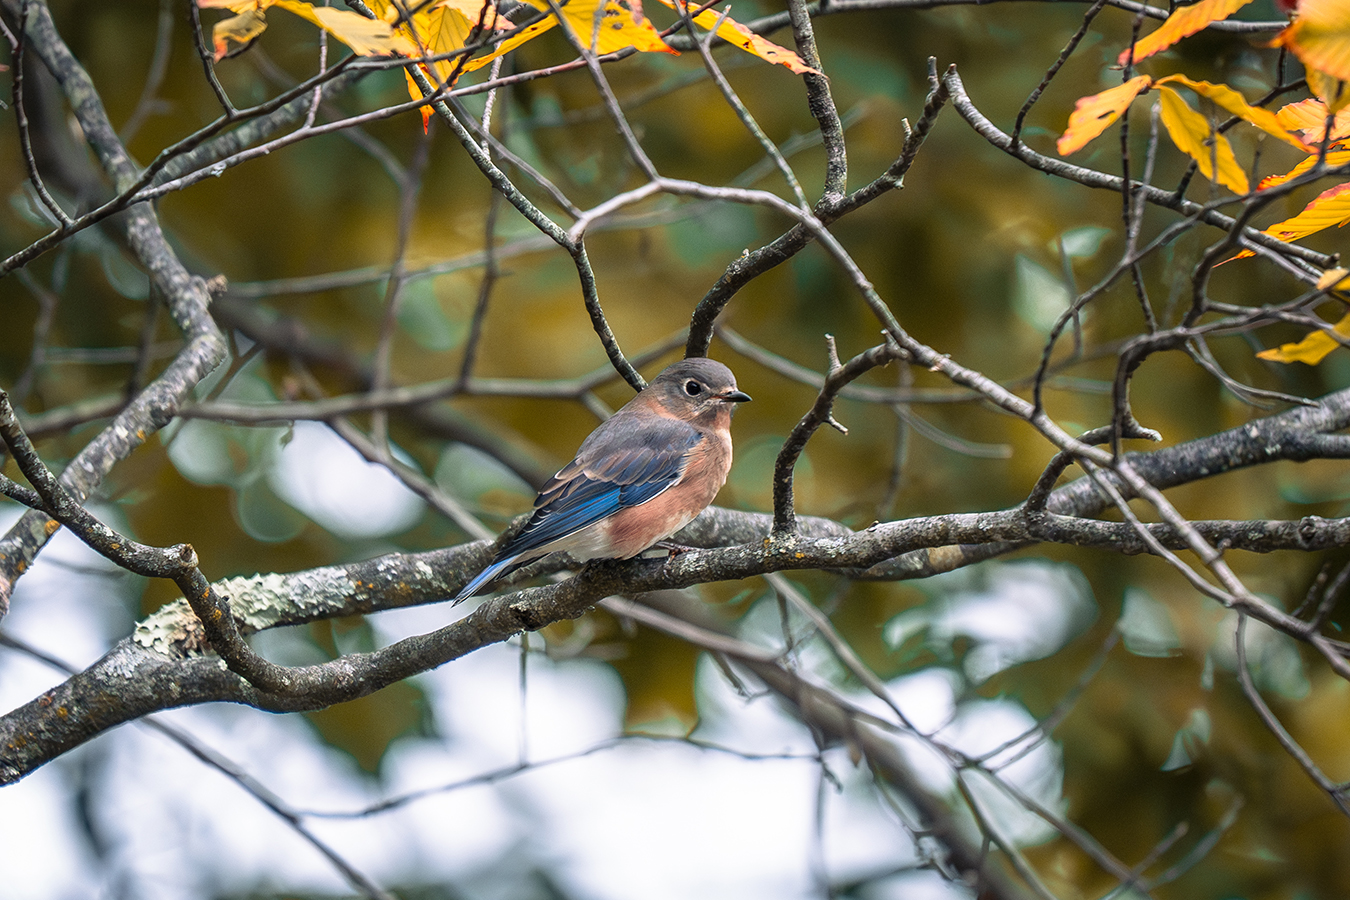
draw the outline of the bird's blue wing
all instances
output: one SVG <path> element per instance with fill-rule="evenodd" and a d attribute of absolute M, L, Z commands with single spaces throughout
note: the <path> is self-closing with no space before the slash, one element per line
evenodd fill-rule
<path fill-rule="evenodd" d="M 683 421 L 661 418 L 643 423 L 640 433 L 621 435 L 615 440 L 588 439 L 575 461 L 561 471 L 541 491 L 534 515 L 517 537 L 503 550 L 519 554 L 539 548 L 570 535 L 623 509 L 648 502 L 678 481 L 686 465 L 688 451 L 699 441 L 700 433 Z"/>
<path fill-rule="evenodd" d="M 494 560 L 459 593 L 455 602 L 466 599 L 487 583 L 542 555 L 536 551 L 602 520 L 621 510 L 650 501 L 677 482 L 683 473 L 689 450 L 699 441 L 701 433 L 683 421 L 662 417 L 646 419 L 639 430 L 615 416 L 602 425 L 583 445 L 576 459 L 551 479 L 540 492 L 534 513 L 523 529 L 500 550 Z"/>
<path fill-rule="evenodd" d="M 503 558 L 498 557 L 465 585 L 455 597 L 451 603 L 457 604 L 479 592 L 479 590 L 495 579 L 509 572 L 523 563 L 515 557 Z"/>

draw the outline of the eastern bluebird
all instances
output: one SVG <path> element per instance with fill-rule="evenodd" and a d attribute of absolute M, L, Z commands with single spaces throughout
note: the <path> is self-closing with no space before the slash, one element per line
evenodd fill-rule
<path fill-rule="evenodd" d="M 493 580 L 554 551 L 566 551 L 579 560 L 598 558 L 630 559 L 680 530 L 710 504 L 728 476 L 732 460 L 730 421 L 735 404 L 752 399 L 737 388 L 733 373 L 721 363 L 705 358 L 689 358 L 669 366 L 584 441 L 574 460 L 543 485 L 528 523 L 498 551 L 492 562 L 461 590 L 453 602 L 463 602 Z"/>

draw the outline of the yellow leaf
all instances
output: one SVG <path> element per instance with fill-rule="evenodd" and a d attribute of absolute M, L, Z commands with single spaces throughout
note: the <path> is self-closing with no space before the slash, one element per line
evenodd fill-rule
<path fill-rule="evenodd" d="M 218 23 L 213 28 L 216 58 L 220 59 L 226 51 L 226 40 L 242 44 L 254 39 L 265 29 L 264 10 L 273 6 L 284 9 L 319 26 L 347 45 L 358 55 L 374 56 L 395 54 L 416 55 L 416 47 L 407 37 L 393 32 L 386 22 L 368 19 L 354 12 L 327 7 L 317 7 L 301 0 L 196 0 L 201 8 L 226 8 L 241 14 Z"/>
<path fill-rule="evenodd" d="M 480 12 L 476 11 L 472 21 L 458 8 L 440 7 L 420 16 L 416 16 L 411 23 L 414 41 L 422 51 L 429 55 L 440 55 L 463 48 L 478 23 Z M 431 65 L 437 77 L 434 81 L 447 82 L 458 67 L 458 59 L 434 61 Z M 494 26 L 495 11 L 482 14 L 485 27 L 490 32 Z"/>
<path fill-rule="evenodd" d="M 1322 291 L 1328 291 L 1340 288 L 1350 276 L 1350 270 L 1342 267 L 1335 268 L 1326 270 L 1317 282 L 1316 287 Z"/>
<path fill-rule="evenodd" d="M 1301 0 L 1298 6 L 1296 19 L 1272 41 L 1272 46 L 1284 46 L 1294 53 L 1307 68 L 1318 70 L 1337 79 L 1350 81 L 1350 5 L 1343 0 Z"/>
<path fill-rule="evenodd" d="M 593 36 L 596 40 L 596 51 L 601 54 L 631 46 L 639 50 L 651 50 L 679 54 L 661 40 L 660 36 L 647 20 L 641 17 L 640 4 L 634 12 L 631 0 L 606 0 L 599 29 L 596 29 L 596 12 L 600 0 L 574 0 L 561 7 L 579 40 L 589 45 Z M 558 18 L 551 16 L 518 31 L 498 45 L 492 53 L 476 58 L 465 65 L 464 71 L 474 71 L 556 26 Z M 549 9 L 545 0 L 529 0 L 529 4 L 539 9 Z"/>
<path fill-rule="evenodd" d="M 1194 81 L 1182 75 L 1175 74 L 1156 80 L 1157 85 L 1172 82 L 1179 83 L 1212 101 L 1216 105 L 1241 118 L 1265 132 L 1308 153 L 1314 153 L 1317 149 L 1306 144 L 1281 122 L 1277 115 L 1266 109 L 1249 105 L 1242 94 L 1224 84 L 1213 84 L 1206 81 Z"/>
<path fill-rule="evenodd" d="M 718 37 L 768 62 L 785 66 L 795 74 L 822 74 L 817 70 L 809 66 L 794 52 L 765 39 L 727 15 L 716 33 Z M 716 26 L 721 13 L 709 8 L 693 17 L 693 21 L 700 26 L 709 30 Z M 660 0 L 664 5 L 677 10 L 681 7 L 674 0 Z"/>
<path fill-rule="evenodd" d="M 598 12 L 601 0 L 570 0 L 561 6 L 563 14 L 581 43 L 594 49 L 597 54 L 605 54 L 631 46 L 641 51 L 678 53 L 666 45 L 657 31 L 643 14 L 640 0 L 605 0 L 603 10 Z M 546 0 L 526 0 L 531 6 L 546 11 L 550 9 Z"/>
<path fill-rule="evenodd" d="M 394 55 L 417 56 L 417 46 L 406 36 L 394 32 L 388 24 L 382 21 L 368 19 L 356 12 L 328 7 L 317 7 L 300 0 L 270 0 L 271 5 L 285 9 L 323 28 L 349 47 L 355 54 L 363 56 L 377 56 Z"/>
<path fill-rule="evenodd" d="M 1100 134 L 1123 114 L 1137 96 L 1152 84 L 1150 76 L 1140 75 L 1121 85 L 1091 96 L 1080 98 L 1070 116 L 1066 130 L 1057 143 L 1058 152 L 1062 155 L 1068 155 L 1080 149 Z"/>
<path fill-rule="evenodd" d="M 1297 132 L 1306 143 L 1319 145 L 1325 136 L 1328 111 L 1325 102 L 1316 98 L 1310 98 L 1286 105 L 1276 112 L 1277 120 L 1288 130 Z M 1343 110 L 1335 114 L 1330 137 L 1333 142 L 1350 136 L 1350 110 Z"/>
<path fill-rule="evenodd" d="M 1282 241 L 1291 242 L 1334 226 L 1340 227 L 1350 223 L 1350 183 L 1343 183 L 1323 192 L 1295 216 L 1266 228 L 1263 232 Z M 1254 251 L 1244 250 L 1224 262 L 1254 256 Z"/>
<path fill-rule="evenodd" d="M 499 14 L 492 0 L 440 0 L 432 6 L 432 10 L 440 8 L 457 10 L 465 19 L 469 20 L 475 25 L 482 21 L 483 27 L 491 29 L 511 27 L 509 23 L 498 21 Z"/>
<path fill-rule="evenodd" d="M 1209 179 L 1225 186 L 1239 194 L 1248 194 L 1249 186 L 1246 174 L 1238 163 L 1231 146 L 1224 136 L 1215 132 L 1207 118 L 1189 107 L 1185 100 L 1172 88 L 1162 87 L 1160 91 L 1161 119 L 1173 141 L 1183 152 L 1195 159 L 1201 172 Z"/>
<path fill-rule="evenodd" d="M 408 38 L 417 48 L 416 56 L 441 56 L 462 49 L 480 27 L 486 31 L 508 29 L 513 26 L 500 17 L 493 0 L 444 0 L 417 7 L 417 11 L 406 21 L 401 20 L 403 7 L 386 0 L 367 0 L 368 4 L 380 19 L 389 23 L 399 22 L 398 33 Z M 419 63 L 418 67 L 433 85 L 451 84 L 462 72 L 472 70 L 456 56 L 427 63 Z M 410 98 L 421 100 L 423 95 L 409 68 L 404 68 L 405 79 Z M 433 113 L 431 106 L 423 106 L 421 112 L 425 129 Z"/>
<path fill-rule="evenodd" d="M 215 23 L 212 30 L 214 49 L 214 58 L 218 63 L 229 52 L 231 43 L 242 46 L 257 38 L 267 27 L 263 7 L 254 7 L 232 17 Z"/>
<path fill-rule="evenodd" d="M 1310 333 L 1297 343 L 1289 343 L 1257 353 L 1257 357 L 1265 360 L 1288 363 L 1299 362 L 1315 366 L 1333 350 L 1343 345 L 1324 330 L 1318 330 Z M 1332 327 L 1332 331 L 1344 338 L 1350 338 L 1350 313 Z"/>
<path fill-rule="evenodd" d="M 400 32 L 410 37 L 419 49 L 419 55 L 438 56 L 463 48 L 480 23 L 487 32 L 503 26 L 494 5 L 484 0 L 462 0 L 456 3 L 444 2 L 416 14 L 400 27 Z M 466 69 L 463 59 L 454 57 L 418 65 L 433 85 L 449 85 Z M 405 74 L 410 97 L 416 100 L 424 96 L 406 67 Z M 424 106 L 421 110 L 425 130 L 432 114 L 431 106 Z"/>
<path fill-rule="evenodd" d="M 1318 160 L 1318 155 L 1311 155 L 1299 163 L 1286 174 L 1268 176 L 1259 183 L 1257 190 L 1265 190 L 1285 183 L 1311 170 Z M 1330 168 L 1350 163 L 1350 150 L 1341 150 L 1328 153 L 1326 157 L 1326 163 Z"/>
<path fill-rule="evenodd" d="M 1264 229 L 1264 233 L 1286 242 L 1292 241 L 1334 226 L 1342 226 L 1350 221 L 1350 183 L 1343 183 L 1323 192 L 1295 216 Z"/>
<path fill-rule="evenodd" d="M 555 27 L 557 23 L 557 18 L 551 16 L 517 31 L 500 43 L 492 53 L 471 60 L 464 67 L 464 72 L 471 72 L 483 67 L 499 57 L 504 55 L 522 44 Z"/>
<path fill-rule="evenodd" d="M 1305 74 L 1310 90 L 1325 102 L 1329 109 L 1334 113 L 1338 113 L 1344 109 L 1350 101 L 1350 90 L 1346 82 L 1311 67 L 1305 67 Z"/>
<path fill-rule="evenodd" d="M 669 53 L 678 56 L 678 51 L 665 44 L 659 33 L 642 14 L 640 0 L 606 0 L 598 29 L 596 25 L 596 15 L 600 0 L 570 0 L 561 9 L 580 42 L 590 47 L 595 40 L 595 51 L 599 54 L 610 53 L 630 46 L 640 51 Z M 505 40 L 490 54 L 476 58 L 464 67 L 464 71 L 473 71 L 556 26 L 557 17 L 551 16 L 517 32 Z M 526 0 L 530 5 L 542 10 L 549 10 L 546 0 Z"/>
<path fill-rule="evenodd" d="M 1201 0 L 1191 5 L 1177 8 L 1156 31 L 1152 32 L 1134 45 L 1133 59 L 1136 63 L 1171 46 L 1180 40 L 1203 29 L 1211 23 L 1225 19 L 1252 0 Z M 1118 56 L 1118 64 L 1123 66 L 1131 59 L 1128 48 Z"/>
<path fill-rule="evenodd" d="M 429 8 L 414 15 L 410 21 L 401 26 L 401 32 L 408 35 L 425 55 L 442 55 L 464 48 L 479 27 L 486 33 L 497 30 L 510 30 L 515 26 L 501 17 L 494 3 L 489 0 L 441 0 Z M 446 80 L 455 70 L 459 60 L 452 58 L 433 63 L 440 80 Z"/>

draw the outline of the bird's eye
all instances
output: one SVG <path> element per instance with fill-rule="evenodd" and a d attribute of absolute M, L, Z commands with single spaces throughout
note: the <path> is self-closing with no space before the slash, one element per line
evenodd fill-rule
<path fill-rule="evenodd" d="M 698 382 L 694 380 L 689 380 L 684 385 L 684 390 L 690 397 L 697 396 L 703 391 L 702 385 Z"/>

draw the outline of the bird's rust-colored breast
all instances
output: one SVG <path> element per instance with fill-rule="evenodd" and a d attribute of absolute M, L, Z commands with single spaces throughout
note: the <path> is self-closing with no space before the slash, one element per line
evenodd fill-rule
<path fill-rule="evenodd" d="M 648 502 L 616 513 L 602 524 L 615 558 L 631 558 L 678 531 L 690 522 L 711 503 L 726 480 L 732 461 L 732 452 L 729 434 L 724 428 L 705 432 L 705 437 L 690 451 L 687 466 L 679 482 Z"/>

